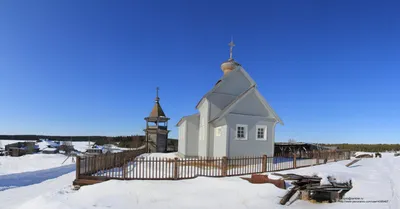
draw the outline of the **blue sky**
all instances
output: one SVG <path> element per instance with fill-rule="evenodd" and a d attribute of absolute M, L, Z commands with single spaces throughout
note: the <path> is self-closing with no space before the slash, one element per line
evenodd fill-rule
<path fill-rule="evenodd" d="M 283 141 L 293 138 L 299 141 L 334 143 L 398 143 L 400 136 L 400 74 L 400 23 L 399 2 L 391 1 L 242 1 L 103 1 L 96 0 L 74 1 L 20 1 L 4 0 L 0 5 L 0 134 L 112 135 L 124 135 L 141 134 L 145 124 L 144 118 L 150 113 L 155 95 L 155 88 L 159 85 L 162 108 L 170 118 L 171 136 L 177 137 L 175 125 L 181 116 L 195 113 L 195 105 L 223 74 L 219 65 L 229 57 L 228 43 L 233 35 L 235 43 L 234 57 L 255 80 L 261 93 L 285 122 L 285 126 L 277 126 L 276 140 Z"/>

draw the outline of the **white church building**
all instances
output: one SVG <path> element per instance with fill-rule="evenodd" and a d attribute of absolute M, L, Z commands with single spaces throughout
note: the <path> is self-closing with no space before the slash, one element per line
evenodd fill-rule
<path fill-rule="evenodd" d="M 276 123 L 284 124 L 281 119 L 263 97 L 258 90 L 255 82 L 244 69 L 241 65 L 232 59 L 232 50 L 234 45 L 232 41 L 230 44 L 230 59 L 221 65 L 223 76 L 212 89 L 203 96 L 196 107 L 198 113 L 181 118 L 177 125 L 179 130 L 179 135 L 178 152 L 182 155 L 188 157 L 226 157 L 262 155 L 273 156 L 274 152 L 275 130 Z"/>

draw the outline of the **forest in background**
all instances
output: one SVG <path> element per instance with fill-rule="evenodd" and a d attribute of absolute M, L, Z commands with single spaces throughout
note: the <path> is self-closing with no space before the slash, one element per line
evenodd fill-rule
<path fill-rule="evenodd" d="M 37 141 L 40 139 L 47 139 L 57 141 L 88 141 L 95 142 L 97 145 L 112 144 L 118 145 L 119 147 L 134 148 L 139 147 L 143 145 L 145 140 L 145 135 L 119 136 L 112 136 L 114 137 L 106 136 L 60 136 L 38 135 L 0 135 L 0 139 L 5 140 L 14 140 L 29 141 L 33 140 Z M 177 141 L 176 139 L 169 139 L 170 142 Z M 173 143 L 176 144 L 178 143 Z"/>
<path fill-rule="evenodd" d="M 95 142 L 99 145 L 108 144 L 116 144 L 118 143 L 120 147 L 136 147 L 140 146 L 144 143 L 145 137 L 144 135 L 122 136 L 115 136 L 111 137 L 107 136 L 59 136 L 37 135 L 0 135 L 0 139 L 21 140 L 32 140 L 47 139 L 59 141 L 89 141 Z M 334 146 L 340 149 L 344 149 L 354 151 L 376 152 L 393 151 L 400 151 L 400 144 L 354 144 L 342 143 L 340 144 L 320 144 L 318 145 L 330 146 Z M 176 140 L 175 138 L 171 140 Z"/>
<path fill-rule="evenodd" d="M 372 152 L 376 152 L 395 151 L 400 151 L 400 144 L 350 144 L 345 143 L 341 144 L 321 144 L 319 145 L 328 146 L 335 146 L 339 148 L 340 149 L 344 149 L 352 151 L 357 151 Z"/>

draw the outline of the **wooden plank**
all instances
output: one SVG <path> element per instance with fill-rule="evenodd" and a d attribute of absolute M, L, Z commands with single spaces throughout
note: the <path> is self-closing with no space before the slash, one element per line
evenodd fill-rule
<path fill-rule="evenodd" d="M 356 159 L 351 162 L 347 164 L 346 163 L 346 167 L 348 167 L 356 163 L 362 159 Z"/>
<path fill-rule="evenodd" d="M 85 186 L 86 185 L 92 185 L 98 183 L 100 183 L 108 180 L 101 180 L 85 179 L 77 179 L 73 181 L 73 185 Z"/>
<path fill-rule="evenodd" d="M 76 179 L 79 179 L 80 173 L 81 158 L 82 157 L 78 156 L 76 158 Z"/>

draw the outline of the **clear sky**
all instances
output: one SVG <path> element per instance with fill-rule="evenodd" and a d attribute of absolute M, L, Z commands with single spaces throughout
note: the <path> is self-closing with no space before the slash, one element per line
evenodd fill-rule
<path fill-rule="evenodd" d="M 124 135 L 143 134 L 142 130 L 145 126 L 144 118 L 149 114 L 154 103 L 156 85 L 160 87 L 161 104 L 170 120 L 171 136 L 177 137 L 176 124 L 182 116 L 196 113 L 195 105 L 223 74 L 219 65 L 229 57 L 229 42 L 232 35 L 236 44 L 233 56 L 241 64 L 257 83 L 260 92 L 284 121 L 285 126 L 277 126 L 276 140 L 282 142 L 294 137 L 297 141 L 335 143 L 339 142 L 358 143 L 400 143 L 400 135 L 400 5 L 400 1 L 351 1 L 347 0 L 329 1 L 154 1 L 47 0 L 26 1 L 14 0 L 2 0 L 0 4 L 0 134 L 111 135 Z"/>

